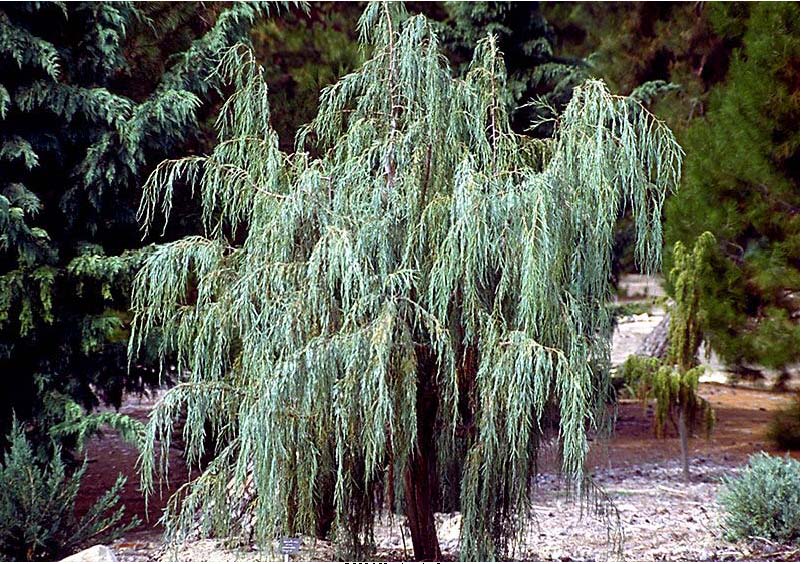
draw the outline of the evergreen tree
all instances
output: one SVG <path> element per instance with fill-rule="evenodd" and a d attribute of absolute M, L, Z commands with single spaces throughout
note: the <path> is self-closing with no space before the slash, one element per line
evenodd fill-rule
<path fill-rule="evenodd" d="M 654 427 L 657 437 L 662 437 L 669 420 L 675 427 L 680 439 L 682 467 L 684 479 L 689 481 L 689 438 L 697 424 L 703 424 L 708 436 L 714 423 L 714 414 L 708 401 L 698 395 L 699 378 L 704 372 L 703 366 L 699 366 L 697 353 L 705 334 L 706 317 L 705 306 L 708 300 L 707 282 L 711 270 L 710 257 L 717 242 L 709 232 L 705 232 L 696 241 L 690 253 L 680 241 L 676 243 L 673 253 L 675 260 L 670 276 L 675 292 L 676 302 L 670 311 L 669 340 L 669 350 L 664 365 L 659 359 L 645 356 L 630 356 L 621 367 L 620 372 L 625 382 L 644 402 L 652 398 L 656 400 L 656 407 Z"/>
<path fill-rule="evenodd" d="M 545 18 L 538 2 L 449 2 L 445 4 L 446 17 L 442 21 L 441 29 L 444 50 L 461 75 L 469 69 L 477 44 L 489 34 L 496 36 L 498 48 L 503 55 L 507 70 L 506 90 L 500 96 L 511 112 L 512 126 L 516 132 L 546 137 L 553 133 L 553 120 L 564 108 L 570 99 L 573 88 L 587 78 L 584 61 L 579 58 L 560 57 L 554 53 L 555 34 L 553 28 Z"/>
<path fill-rule="evenodd" d="M 705 302 L 707 336 L 714 350 L 737 367 L 752 362 L 779 369 L 798 360 L 799 256 L 799 51 L 798 4 L 788 3 L 758 3 L 745 5 L 716 5 L 711 17 L 719 35 L 742 37 L 743 47 L 737 51 L 724 84 L 713 89 L 707 114 L 694 122 L 685 135 L 688 162 L 683 189 L 667 206 L 667 241 L 689 243 L 702 232 L 709 229 L 719 242 L 711 259 L 713 266 L 705 280 L 710 296 Z"/>
<path fill-rule="evenodd" d="M 656 115 L 665 121 L 674 132 L 682 132 L 695 117 L 704 114 L 710 88 L 725 78 L 732 51 L 741 41 L 740 37 L 717 34 L 710 21 L 710 13 L 715 10 L 713 3 L 669 2 L 547 2 L 542 7 L 544 15 L 552 22 L 555 32 L 555 49 L 566 56 L 579 57 L 587 62 L 589 74 L 605 80 L 612 90 L 638 97 Z M 623 214 L 617 228 L 614 248 L 613 273 L 615 280 L 622 273 L 635 272 L 633 249 L 635 237 L 633 225 L 628 214 Z M 736 10 L 737 4 L 729 3 Z"/>
<path fill-rule="evenodd" d="M 141 10 L 131 3 L 55 3 L 23 2 L 0 6 L 0 375 L 0 434 L 6 435 L 14 411 L 30 431 L 47 432 L 51 425 L 75 413 L 75 405 L 91 408 L 101 399 L 118 402 L 123 388 L 141 385 L 150 373 L 137 367 L 126 377 L 127 305 L 132 276 L 149 250 L 140 241 L 135 214 L 141 192 L 138 188 L 153 165 L 184 144 L 198 130 L 197 113 L 214 82 L 206 79 L 214 65 L 209 58 L 220 49 L 246 38 L 248 27 L 264 9 L 261 5 L 239 4 L 219 12 L 210 28 L 181 52 L 175 53 L 168 68 L 155 78 L 142 75 L 128 57 L 129 38 L 152 33 L 148 7 Z M 146 94 L 139 81 L 153 85 Z"/>
<path fill-rule="evenodd" d="M 364 5 L 356 2 L 315 2 L 312 9 L 304 10 L 302 5 L 290 9 L 279 18 L 262 20 L 255 25 L 251 33 L 254 55 L 265 67 L 265 77 L 271 93 L 271 122 L 279 137 L 281 149 L 290 153 L 294 146 L 294 137 L 299 128 L 313 119 L 317 110 L 320 91 L 334 82 L 340 77 L 356 69 L 364 61 L 364 54 L 360 48 L 355 28 Z"/>
<path fill-rule="evenodd" d="M 538 2 L 451 2 L 447 3 L 411 2 L 406 4 L 409 13 L 420 13 L 437 23 L 443 51 L 460 75 L 467 71 L 477 43 L 489 33 L 496 35 L 507 66 L 507 90 L 503 97 L 513 115 L 512 123 L 515 131 L 543 137 L 551 134 L 554 111 L 562 110 L 570 98 L 573 88 L 585 79 L 585 62 L 580 58 L 560 57 L 555 54 L 552 46 L 556 38 L 554 31 L 543 15 Z M 264 21 L 254 26 L 252 37 L 255 56 L 265 67 L 267 81 L 272 93 L 273 125 L 279 135 L 282 150 L 292 150 L 295 131 L 315 116 L 320 89 L 359 66 L 365 55 L 360 48 L 354 29 L 363 5 L 359 3 L 317 2 L 307 14 L 298 7 L 279 20 Z M 530 129 L 533 121 L 541 122 L 534 130 Z"/>
<path fill-rule="evenodd" d="M 577 3 L 545 3 L 542 12 L 553 24 L 555 35 L 555 49 L 570 56 L 583 58 L 588 64 L 590 73 L 606 80 L 614 90 L 630 93 L 647 82 L 673 83 L 681 87 L 676 96 L 654 98 L 654 111 L 674 127 L 681 127 L 694 116 L 703 114 L 708 90 L 725 78 L 732 50 L 739 45 L 741 38 L 717 34 L 710 21 L 710 13 L 715 11 L 711 4 L 671 2 L 627 2 Z M 740 4 L 731 2 L 733 12 Z"/>
<path fill-rule="evenodd" d="M 0 483 L 4 484 L 0 492 L 0 558 L 16 561 L 44 561 L 63 558 L 88 545 L 112 541 L 139 524 L 138 518 L 124 523 L 124 506 L 119 505 L 119 497 L 126 480 L 121 474 L 112 488 L 99 497 L 89 511 L 79 519 L 75 514 L 75 504 L 87 463 L 69 474 L 61 457 L 59 444 L 54 445 L 51 460 L 42 461 L 15 420 L 8 441 L 10 447 L 0 461 Z"/>
<path fill-rule="evenodd" d="M 137 276 L 133 292 L 134 328 L 129 348 L 134 358 L 151 332 L 159 329 L 188 379 L 172 389 L 152 414 L 142 460 L 146 485 L 159 468 L 154 445 L 166 449 L 178 414 L 186 412 L 186 450 L 190 462 L 210 453 L 214 461 L 174 498 L 167 515 L 168 532 L 176 536 L 193 528 L 199 515 L 204 532 L 237 536 L 241 522 L 231 518 L 239 487 L 254 487 L 257 541 L 265 545 L 279 534 L 314 533 L 320 505 L 333 505 L 335 538 L 352 552 L 368 544 L 378 497 L 407 515 L 416 558 L 431 560 L 440 557 L 433 517 L 436 482 L 448 465 L 458 466 L 463 559 L 494 559 L 513 553 L 528 515 L 528 494 L 546 411 L 558 412 L 564 472 L 580 482 L 587 445 L 585 430 L 608 392 L 609 318 L 607 314 L 609 255 L 616 212 L 625 200 L 633 206 L 638 235 L 637 258 L 651 269 L 658 265 L 661 245 L 660 218 L 663 199 L 679 180 L 681 151 L 669 131 L 635 101 L 610 95 L 599 81 L 577 88 L 551 141 L 534 141 L 512 132 L 504 96 L 506 76 L 494 38 L 480 42 L 464 80 L 453 79 L 426 18 L 406 18 L 398 4 L 370 4 L 359 24 L 372 55 L 364 65 L 323 92 L 318 116 L 299 134 L 294 155 L 281 153 L 270 119 L 264 76 L 247 49 L 229 50 L 219 68 L 236 88 L 217 121 L 220 141 L 211 154 L 163 162 L 148 179 L 140 212 L 149 226 L 160 207 L 169 215 L 174 184 L 184 177 L 194 182 L 203 204 L 205 233 L 157 247 Z M 219 441 L 206 453 L 208 428 Z"/>

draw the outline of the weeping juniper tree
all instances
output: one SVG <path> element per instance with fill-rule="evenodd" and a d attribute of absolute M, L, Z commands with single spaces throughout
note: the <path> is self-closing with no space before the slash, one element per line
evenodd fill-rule
<path fill-rule="evenodd" d="M 257 541 L 266 543 L 279 534 L 314 533 L 321 506 L 332 506 L 334 538 L 356 550 L 370 542 L 373 512 L 381 500 L 406 513 L 416 558 L 439 558 L 432 499 L 440 468 L 457 466 L 462 517 L 461 558 L 490 560 L 513 552 L 525 525 L 530 483 L 546 410 L 557 412 L 563 470 L 579 480 L 587 447 L 585 433 L 606 390 L 609 321 L 605 304 L 614 223 L 619 206 L 629 203 L 635 212 L 640 263 L 654 269 L 660 258 L 660 215 L 664 196 L 679 179 L 681 151 L 669 131 L 634 101 L 610 95 L 600 82 L 590 81 L 577 88 L 550 142 L 529 141 L 512 132 L 501 95 L 505 78 L 504 64 L 491 36 L 480 44 L 465 80 L 453 79 L 425 17 L 408 18 L 396 4 L 370 4 L 360 21 L 361 40 L 373 46 L 371 59 L 322 93 L 318 116 L 299 133 L 294 154 L 281 154 L 271 125 L 264 77 L 246 49 L 229 50 L 218 67 L 235 90 L 218 117 L 219 143 L 211 154 L 164 162 L 149 179 L 140 211 L 147 226 L 162 212 L 169 217 L 173 186 L 180 177 L 194 181 L 203 204 L 205 233 L 159 247 L 138 274 L 133 292 L 134 332 L 129 346 L 132 357 L 153 329 L 162 330 L 164 352 L 174 350 L 187 380 L 171 390 L 153 412 L 142 460 L 146 488 L 155 472 L 168 470 L 156 460 L 155 444 L 166 450 L 176 417 L 186 410 L 186 450 L 191 461 L 205 455 L 210 431 L 217 441 L 211 464 L 175 497 L 166 517 L 171 532 L 181 534 L 200 518 L 204 532 L 235 536 L 239 531 L 231 510 L 239 487 L 253 487 Z"/>
<path fill-rule="evenodd" d="M 671 276 L 676 302 L 671 312 L 669 336 L 670 344 L 668 360 L 674 368 L 664 367 L 661 389 L 657 388 L 658 408 L 664 421 L 666 400 L 674 405 L 670 408 L 677 412 L 678 424 L 681 445 L 683 472 L 685 480 L 689 478 L 688 436 L 697 420 L 703 421 L 708 436 L 715 419 L 710 404 L 698 395 L 698 379 L 705 369 L 698 364 L 697 353 L 703 339 L 708 321 L 706 309 L 710 294 L 708 280 L 712 262 L 711 258 L 716 246 L 716 240 L 710 232 L 704 232 L 696 241 L 691 252 L 680 242 L 676 243 L 673 251 L 674 265 L 671 271 Z"/>

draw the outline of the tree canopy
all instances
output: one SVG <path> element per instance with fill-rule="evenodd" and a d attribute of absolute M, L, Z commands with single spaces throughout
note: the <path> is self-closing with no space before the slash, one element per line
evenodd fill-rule
<path fill-rule="evenodd" d="M 207 431 L 215 438 L 213 462 L 176 497 L 167 519 L 172 533 L 185 532 L 200 514 L 206 531 L 237 534 L 229 509 L 231 484 L 252 484 L 258 495 L 255 508 L 258 539 L 264 544 L 277 534 L 314 532 L 319 504 L 334 504 L 336 539 L 356 549 L 369 541 L 377 491 L 408 515 L 416 557 L 432 559 L 439 555 L 429 500 L 447 463 L 456 465 L 462 520 L 462 559 L 497 558 L 513 551 L 525 523 L 530 481 L 547 409 L 558 412 L 558 437 L 566 475 L 579 480 L 587 447 L 586 431 L 606 398 L 610 321 L 606 308 L 611 243 L 618 210 L 625 202 L 635 211 L 638 261 L 651 270 L 660 264 L 662 203 L 680 177 L 681 151 L 669 130 L 633 100 L 610 95 L 601 82 L 589 81 L 576 89 L 549 142 L 535 141 L 514 134 L 503 97 L 506 75 L 494 38 L 481 41 L 464 79 L 453 79 L 430 23 L 422 16 L 407 18 L 398 4 L 370 4 L 359 22 L 362 41 L 371 46 L 371 58 L 322 93 L 317 117 L 299 133 L 294 154 L 282 153 L 272 126 L 263 72 L 247 49 L 228 50 L 217 69 L 235 88 L 216 121 L 220 142 L 209 155 L 165 161 L 149 177 L 139 214 L 149 226 L 161 210 L 168 217 L 176 181 L 190 179 L 203 204 L 204 233 L 159 246 L 136 277 L 133 294 L 134 328 L 129 351 L 134 358 L 151 331 L 161 330 L 164 353 L 173 350 L 188 379 L 171 390 L 154 412 L 142 461 L 146 480 L 157 470 L 156 445 L 166 450 L 177 414 L 187 412 L 186 450 L 195 461 L 208 449 Z"/>
<path fill-rule="evenodd" d="M 571 97 L 573 88 L 588 78 L 585 61 L 579 58 L 564 57 L 555 54 L 556 32 L 544 16 L 539 4 L 502 1 L 478 2 L 449 2 L 444 5 L 446 15 L 440 26 L 444 51 L 460 73 L 468 72 L 477 44 L 489 34 L 495 35 L 499 51 L 503 54 L 507 75 L 505 90 L 502 96 L 507 104 L 513 129 L 517 132 L 540 137 L 550 137 L 553 132 L 553 118 L 564 109 Z"/>

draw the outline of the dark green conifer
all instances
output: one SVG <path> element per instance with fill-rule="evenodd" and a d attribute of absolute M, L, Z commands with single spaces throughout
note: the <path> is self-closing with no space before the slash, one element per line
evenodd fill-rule
<path fill-rule="evenodd" d="M 157 7 L 118 3 L 55 3 L 23 2 L 0 5 L 0 375 L 0 436 L 6 436 L 13 412 L 34 431 L 46 432 L 50 425 L 64 419 L 73 402 L 88 408 L 102 399 L 118 401 L 123 387 L 140 385 L 147 372 L 136 368 L 126 377 L 127 302 L 132 276 L 149 249 L 143 248 L 135 217 L 142 181 L 155 163 L 185 145 L 198 131 L 197 115 L 216 82 L 207 80 L 214 63 L 210 57 L 221 49 L 245 38 L 250 23 L 265 10 L 262 5 L 242 4 L 216 11 L 204 32 L 188 41 L 156 77 L 144 73 L 139 60 L 128 53 L 137 39 L 153 33 L 168 20 L 149 18 Z M 140 82 L 151 86 L 146 92 Z"/>
<path fill-rule="evenodd" d="M 710 292 L 706 302 L 706 335 L 715 351 L 728 361 L 741 366 L 752 362 L 779 369 L 799 360 L 799 252 L 799 9 L 797 3 L 779 2 L 742 5 L 718 4 L 711 17 L 719 34 L 741 36 L 743 44 L 733 60 L 725 83 L 712 90 L 708 112 L 687 130 L 683 144 L 688 156 L 683 187 L 667 206 L 667 242 L 678 241 L 689 243 L 706 230 L 713 232 L 717 242 L 704 283 Z"/>

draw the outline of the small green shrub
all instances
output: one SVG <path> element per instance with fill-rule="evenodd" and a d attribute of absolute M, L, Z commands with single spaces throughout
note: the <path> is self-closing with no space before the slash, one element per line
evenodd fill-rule
<path fill-rule="evenodd" d="M 75 515 L 74 508 L 81 480 L 86 468 L 86 463 L 71 475 L 67 475 L 59 446 L 54 446 L 53 458 L 44 463 L 37 459 L 32 446 L 15 420 L 9 438 L 10 448 L 5 454 L 0 470 L 0 560 L 56 560 L 68 555 L 91 543 L 100 543 L 112 540 L 138 524 L 138 518 L 123 526 L 124 506 L 119 506 L 119 495 L 126 480 L 121 474 L 112 488 L 99 498 L 93 507 L 79 520 Z"/>
<path fill-rule="evenodd" d="M 795 398 L 794 400 L 775 413 L 769 425 L 767 433 L 767 438 L 777 446 L 782 449 L 791 450 L 798 450 L 800 441 L 799 432 L 799 424 L 800 412 L 799 399 Z"/>
<path fill-rule="evenodd" d="M 634 398 L 644 400 L 648 394 L 649 383 L 662 365 L 660 360 L 654 357 L 635 355 L 631 355 L 617 368 L 616 377 L 621 383 L 622 390 L 621 390 L 623 397 Z"/>
<path fill-rule="evenodd" d="M 725 536 L 730 540 L 740 540 L 758 537 L 778 542 L 787 542 L 799 539 L 799 462 L 789 457 L 784 458 L 771 456 L 765 453 L 760 453 L 752 456 L 740 475 L 736 477 L 724 478 L 722 491 L 719 500 L 724 509 L 723 525 L 725 530 Z"/>

